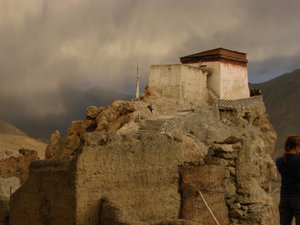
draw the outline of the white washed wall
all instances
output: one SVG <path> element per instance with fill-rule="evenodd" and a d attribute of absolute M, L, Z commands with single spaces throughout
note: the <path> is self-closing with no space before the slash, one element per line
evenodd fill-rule
<path fill-rule="evenodd" d="M 204 62 L 200 65 L 206 65 L 206 68 L 213 72 L 212 73 L 212 74 L 207 77 L 207 88 L 212 91 L 216 94 L 216 96 L 220 97 L 221 93 L 220 88 L 220 62 L 218 61 L 214 61 L 216 62 Z"/>
<path fill-rule="evenodd" d="M 154 65 L 150 67 L 149 79 L 148 84 L 149 89 L 151 89 L 166 96 L 174 97 L 176 98 L 180 98 L 180 93 L 181 71 L 181 65 L 179 64 L 175 64 L 173 65 Z"/>
<path fill-rule="evenodd" d="M 151 66 L 150 69 L 148 87 L 153 90 L 160 93 L 165 96 L 173 97 L 177 98 L 186 102 L 190 102 L 196 104 L 197 102 L 201 103 L 206 100 L 207 94 L 207 87 L 206 89 L 207 81 L 207 76 L 199 68 L 189 65 L 175 64 L 173 65 L 159 65 Z"/>
<path fill-rule="evenodd" d="M 220 98 L 223 99 L 232 100 L 244 98 L 248 98 L 250 96 L 249 92 L 247 67 L 233 64 L 229 63 L 225 63 L 223 62 L 221 63 L 220 64 L 221 71 L 220 88 Z"/>
<path fill-rule="evenodd" d="M 206 73 L 204 74 L 200 69 L 193 66 L 186 65 L 182 65 L 181 70 L 181 95 L 184 101 L 187 102 L 191 102 L 196 104 L 201 101 L 205 101 L 205 100 L 207 96 L 207 77 Z"/>

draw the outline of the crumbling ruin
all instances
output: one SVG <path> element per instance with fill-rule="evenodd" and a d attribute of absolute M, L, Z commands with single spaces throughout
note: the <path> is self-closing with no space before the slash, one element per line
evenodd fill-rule
<path fill-rule="evenodd" d="M 222 99 L 207 88 L 196 89 L 197 83 L 181 79 L 170 88 L 162 89 L 160 85 L 165 82 L 155 81 L 160 84 L 156 85 L 150 72 L 149 84 L 140 101 L 118 101 L 107 107 L 88 107 L 85 120 L 73 121 L 69 129 L 67 139 L 61 140 L 58 132 L 54 133 L 46 152 L 46 160 L 34 161 L 30 166 L 29 176 L 24 185 L 13 194 L 10 201 L 10 225 L 43 225 L 47 224 L 64 225 L 68 224 L 87 225 L 111 225 L 115 224 L 130 225 L 140 224 L 151 225 L 174 225 L 215 224 L 201 198 L 199 192 L 203 195 L 215 216 L 222 225 L 255 224 L 274 225 L 276 217 L 276 207 L 271 196 L 271 184 L 277 172 L 271 157 L 276 138 L 276 134 L 271 125 L 261 96 L 253 98 L 236 99 L 232 100 Z M 192 77 L 201 74 L 199 86 L 205 87 L 208 73 L 190 65 L 174 66 L 182 71 L 194 71 Z M 168 67 L 164 66 L 159 72 L 161 79 L 171 79 L 172 73 L 168 73 Z M 146 107 L 151 103 L 154 109 L 154 115 Z M 193 90 L 199 94 L 190 101 L 189 96 L 193 97 Z"/>

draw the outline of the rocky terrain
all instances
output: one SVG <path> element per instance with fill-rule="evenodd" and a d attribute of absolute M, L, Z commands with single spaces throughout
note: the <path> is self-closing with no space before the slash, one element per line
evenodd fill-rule
<path fill-rule="evenodd" d="M 299 87 L 300 83 L 300 69 L 282 75 L 281 76 L 266 82 L 258 84 L 250 84 L 251 87 L 260 88 L 262 92 L 267 111 L 270 116 L 270 120 L 278 136 L 278 137 L 272 157 L 274 160 L 282 155 L 283 151 L 284 141 L 288 135 L 293 133 L 299 135 L 300 131 L 300 121 L 298 120 L 300 111 L 300 106 L 299 101 L 300 91 Z M 279 204 L 280 188 L 281 177 L 278 173 L 277 179 L 273 185 L 273 195 L 276 203 Z"/>
<path fill-rule="evenodd" d="M 3 224 L 6 219 L 7 221 L 8 211 L 8 203 L 10 195 L 18 188 L 24 183 L 28 176 L 28 170 L 29 166 L 32 161 L 45 158 L 45 154 L 46 144 L 32 138 L 28 137 L 25 133 L 14 126 L 0 119 L 0 224 Z"/>
<path fill-rule="evenodd" d="M 47 144 L 44 143 L 35 139 L 31 138 L 25 133 L 14 126 L 0 119 L 0 160 L 13 156 L 18 157 L 19 155 L 19 149 L 23 148 L 24 149 L 32 149 L 37 151 L 38 153 L 38 157 L 41 159 L 45 158 L 44 157 L 45 149 L 47 145 Z"/>
<path fill-rule="evenodd" d="M 271 193 L 272 183 L 276 176 L 276 169 L 271 158 L 276 139 L 276 134 L 270 122 L 263 102 L 255 102 L 236 107 L 220 107 L 211 93 L 207 101 L 192 107 L 179 100 L 162 96 L 147 89 L 142 97 L 142 102 L 117 101 L 106 107 L 87 107 L 85 120 L 71 122 L 66 139 L 62 139 L 58 131 L 53 133 L 46 151 L 46 160 L 33 162 L 30 167 L 29 177 L 21 188 L 14 193 L 10 201 L 10 225 L 25 224 L 111 224 L 214 224 L 211 216 L 201 197 L 201 193 L 221 224 L 252 224 L 276 225 L 277 211 Z M 150 112 L 147 107 L 151 103 L 155 112 Z"/>

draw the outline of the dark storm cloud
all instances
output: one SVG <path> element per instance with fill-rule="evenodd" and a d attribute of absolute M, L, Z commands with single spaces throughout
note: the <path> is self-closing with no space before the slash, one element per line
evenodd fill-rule
<path fill-rule="evenodd" d="M 8 111 L 18 111 L 40 118 L 50 115 L 62 115 L 66 110 L 66 104 L 62 96 L 74 87 L 85 89 L 95 86 L 122 91 L 130 94 L 135 86 L 136 64 L 140 66 L 142 73 L 142 81 L 144 85 L 147 81 L 148 68 L 150 64 L 177 63 L 180 56 L 219 47 L 227 48 L 248 53 L 249 67 L 249 81 L 263 81 L 288 70 L 300 67 L 299 59 L 300 47 L 298 39 L 300 32 L 298 23 L 300 12 L 300 2 L 291 0 L 287 1 L 275 0 L 216 0 L 208 1 L 184 0 L 180 1 L 170 0 L 106 0 L 29 0 L 25 1 L 11 0 L 1 0 L 0 5 L 0 100 L 10 107 L 1 108 L 0 116 Z"/>
<path fill-rule="evenodd" d="M 249 62 L 248 65 L 248 73 L 254 75 L 249 78 L 249 82 L 254 83 L 259 83 L 267 81 L 285 73 L 290 72 L 291 72 L 297 68 L 300 68 L 300 54 L 288 57 L 279 57 L 275 56 L 266 60 Z"/>

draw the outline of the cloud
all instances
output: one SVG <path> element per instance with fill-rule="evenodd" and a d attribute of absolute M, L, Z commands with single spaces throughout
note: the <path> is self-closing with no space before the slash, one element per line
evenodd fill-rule
<path fill-rule="evenodd" d="M 63 90 L 72 87 L 87 89 L 93 86 L 100 86 L 107 89 L 115 89 L 132 95 L 135 84 L 136 67 L 138 63 L 142 72 L 142 82 L 145 86 L 147 79 L 149 64 L 178 63 L 180 56 L 219 47 L 227 48 L 248 53 L 249 67 L 249 81 L 259 81 L 269 79 L 274 74 L 279 75 L 275 69 L 284 72 L 285 68 L 295 68 L 300 67 L 299 59 L 300 47 L 298 43 L 300 28 L 298 24 L 300 12 L 300 2 L 292 0 L 285 1 L 277 0 L 267 0 L 263 1 L 253 0 L 214 0 L 210 1 L 182 0 L 150 0 L 43 0 L 1 0 L 0 5 L 0 100 L 7 104 L 14 105 L 25 114 L 33 113 L 42 118 L 50 114 L 63 114 L 66 110 L 66 104 L 62 99 Z M 6 109 L 2 108 L 0 112 L 0 117 Z M 289 64 L 280 63 L 280 69 L 278 65 L 279 61 Z"/>
<path fill-rule="evenodd" d="M 259 83 L 267 81 L 285 73 L 291 72 L 296 69 L 300 68 L 299 64 L 300 60 L 300 54 L 295 56 L 287 57 L 279 57 L 275 56 L 269 59 L 262 61 L 253 61 L 248 63 L 248 73 L 253 75 L 249 78 L 249 82 L 255 83 Z"/>

